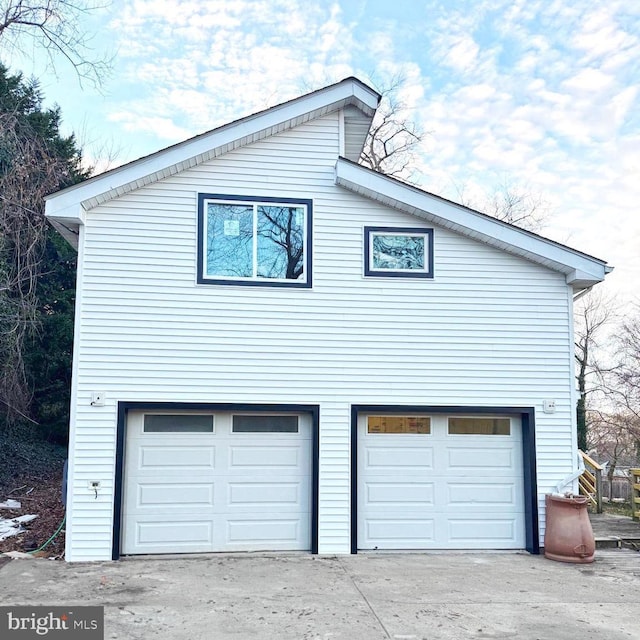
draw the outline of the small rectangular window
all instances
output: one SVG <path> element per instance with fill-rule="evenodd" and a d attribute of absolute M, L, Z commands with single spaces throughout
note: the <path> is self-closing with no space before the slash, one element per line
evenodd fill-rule
<path fill-rule="evenodd" d="M 232 430 L 235 433 L 298 433 L 298 416 L 292 415 L 234 415 Z"/>
<path fill-rule="evenodd" d="M 226 196 L 199 194 L 198 283 L 271 285 L 276 286 L 311 287 L 311 200 L 303 200 Z"/>
<path fill-rule="evenodd" d="M 448 433 L 452 435 L 510 435 L 511 431 L 511 421 L 509 418 L 473 417 L 450 417 L 448 420 Z"/>
<path fill-rule="evenodd" d="M 196 433 L 213 432 L 213 415 L 179 414 L 172 415 L 168 414 L 159 415 L 155 414 L 148 414 L 144 416 L 144 432 L 149 433 Z"/>
<path fill-rule="evenodd" d="M 365 276 L 413 277 L 428 278 L 433 278 L 433 229 L 380 227 L 365 227 Z"/>
<path fill-rule="evenodd" d="M 403 434 L 431 434 L 431 422 L 430 417 L 426 416 L 367 416 L 367 433 L 374 433 Z"/>

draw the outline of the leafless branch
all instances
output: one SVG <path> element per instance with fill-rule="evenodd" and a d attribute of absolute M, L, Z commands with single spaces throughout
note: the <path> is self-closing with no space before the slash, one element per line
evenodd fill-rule
<path fill-rule="evenodd" d="M 486 192 L 480 197 L 472 198 L 467 195 L 466 185 L 456 185 L 459 203 L 478 210 L 510 224 L 532 231 L 540 231 L 545 225 L 550 213 L 549 205 L 541 195 L 537 194 L 527 185 L 516 185 L 510 178 L 505 177 L 494 191 Z"/>
<path fill-rule="evenodd" d="M 25 345 L 38 326 L 36 286 L 39 275 L 44 245 L 46 223 L 42 209 L 43 198 L 48 193 L 55 190 L 69 170 L 68 165 L 49 151 L 44 140 L 36 135 L 26 135 L 27 125 L 13 113 L 2 113 L 0 117 L 0 400 L 7 408 L 5 414 L 29 419 L 28 410 L 31 394 L 27 383 L 24 358 Z"/>
<path fill-rule="evenodd" d="M 612 413 L 589 411 L 589 450 L 602 462 L 607 462 L 607 473 L 610 488 L 616 470 L 620 467 L 631 467 L 640 463 L 640 417 L 624 410 Z"/>
<path fill-rule="evenodd" d="M 103 8 L 107 5 L 85 0 L 0 0 L 0 49 L 14 48 L 24 53 L 28 51 L 27 41 L 31 40 L 48 54 L 51 69 L 56 70 L 55 59 L 61 57 L 74 68 L 80 82 L 87 80 L 99 87 L 110 71 L 112 59 L 108 56 L 95 58 L 90 46 L 91 36 L 80 29 L 81 18 L 89 13 Z"/>
<path fill-rule="evenodd" d="M 640 304 L 632 312 L 626 315 L 621 324 L 617 337 L 617 354 L 619 361 L 619 366 L 614 375 L 619 400 L 629 412 L 640 419 Z"/>
<path fill-rule="evenodd" d="M 406 113 L 406 106 L 398 97 L 404 81 L 401 77 L 396 77 L 387 85 L 378 89 L 382 96 L 382 100 L 368 134 L 360 159 L 361 164 L 381 173 L 404 180 L 409 183 L 413 182 L 414 172 L 413 168 L 417 158 L 417 150 L 426 135 L 419 125 L 409 119 Z"/>

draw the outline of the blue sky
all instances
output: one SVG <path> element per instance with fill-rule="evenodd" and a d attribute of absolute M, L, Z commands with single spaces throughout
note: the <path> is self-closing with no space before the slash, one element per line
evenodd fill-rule
<path fill-rule="evenodd" d="M 0 51 L 0 58 L 13 69 L 38 76 L 48 102 L 61 105 L 64 121 L 101 165 L 109 147 L 118 151 L 113 167 L 206 130 L 351 75 L 380 84 L 399 76 L 404 78 L 402 96 L 408 114 L 428 132 L 417 163 L 420 186 L 437 194 L 482 206 L 489 194 L 504 183 L 545 200 L 551 213 L 543 234 L 603 259 L 616 267 L 606 286 L 613 294 L 640 298 L 640 2 L 606 0 L 342 0 L 337 2 L 304 0 L 113 0 L 112 6 L 97 10 L 86 17 L 86 29 L 95 34 L 91 44 L 96 55 L 114 53 L 113 71 L 100 93 L 88 84 L 81 88 L 71 69 L 58 59 L 57 76 L 43 68 L 43 60 L 20 57 L 15 49 Z"/>

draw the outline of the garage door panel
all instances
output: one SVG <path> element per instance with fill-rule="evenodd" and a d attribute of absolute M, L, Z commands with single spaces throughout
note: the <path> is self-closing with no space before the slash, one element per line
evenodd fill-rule
<path fill-rule="evenodd" d="M 479 518 L 461 518 L 459 519 L 449 519 L 448 523 L 449 533 L 449 538 L 453 541 L 468 543 L 472 543 L 475 541 L 482 541 L 490 543 L 495 546 L 500 547 L 500 545 L 513 543 L 516 537 L 517 526 L 515 518 L 506 518 L 502 519 L 496 518 L 485 519 Z"/>
<path fill-rule="evenodd" d="M 178 551 L 187 552 L 202 552 L 210 549 L 213 538 L 213 518 L 181 518 L 169 519 L 165 516 L 161 516 L 128 519 L 126 523 L 126 538 L 124 542 L 126 546 L 137 549 L 139 553 L 169 553 Z"/>
<path fill-rule="evenodd" d="M 285 548 L 292 550 L 305 548 L 300 544 L 301 532 L 301 523 L 299 518 L 283 518 L 265 519 L 248 518 L 244 519 L 230 519 L 226 521 L 227 541 L 228 547 L 234 547 L 238 549 L 249 547 L 259 550 L 273 549 L 277 550 Z"/>
<path fill-rule="evenodd" d="M 515 508 L 517 503 L 516 494 L 516 486 L 512 483 L 507 483 L 503 484 L 482 482 L 474 483 L 467 483 L 447 482 L 448 495 L 447 504 L 452 506 L 463 507 L 473 507 L 477 505 L 484 507 L 492 506 L 505 507 L 511 509 Z"/>
<path fill-rule="evenodd" d="M 267 469 L 271 470 L 275 467 L 282 468 L 299 469 L 301 464 L 299 447 L 290 445 L 281 447 L 273 446 L 231 445 L 230 449 L 229 466 L 229 470 L 238 469 L 246 470 L 248 468 L 255 470 Z"/>
<path fill-rule="evenodd" d="M 215 468 L 215 446 L 209 446 L 200 447 L 194 446 L 166 445 L 148 445 L 140 444 L 139 449 L 138 464 L 137 469 L 144 471 L 158 469 L 165 471 L 176 470 L 182 471 L 186 469 L 191 471 L 196 469 L 211 470 Z"/>
<path fill-rule="evenodd" d="M 390 507 L 412 506 L 412 507 L 420 505 L 427 506 L 432 506 L 434 503 L 434 484 L 431 482 L 407 482 L 388 480 L 388 481 L 383 480 L 376 482 L 368 482 L 365 484 L 366 504 L 372 508 L 383 506 Z"/>
<path fill-rule="evenodd" d="M 136 507 L 142 509 L 170 506 L 174 510 L 191 508 L 195 506 L 214 506 L 214 483 L 163 483 L 157 482 L 155 483 L 138 483 Z"/>
<path fill-rule="evenodd" d="M 376 438 L 384 441 L 368 446 L 366 450 L 365 464 L 366 468 L 383 470 L 400 469 L 404 471 L 408 471 L 412 469 L 423 470 L 433 469 L 433 449 L 429 446 L 391 446 L 388 441 L 389 435 L 376 436 Z M 388 440 L 386 446 L 384 440 Z"/>
<path fill-rule="evenodd" d="M 506 470 L 512 473 L 514 465 L 514 452 L 512 446 L 484 448 L 476 447 L 461 447 L 459 446 L 447 448 L 447 457 L 448 463 L 447 470 L 476 470 L 480 469 L 486 472 L 496 472 Z"/>
<path fill-rule="evenodd" d="M 417 549 L 431 546 L 435 540 L 435 523 L 433 518 L 406 518 L 380 519 L 370 518 L 366 524 L 366 532 L 367 548 L 372 549 L 376 547 L 399 549 Z"/>
<path fill-rule="evenodd" d="M 302 506 L 301 493 L 306 493 L 300 482 L 277 482 L 264 482 L 260 483 L 250 482 L 230 482 L 228 489 L 228 504 L 230 508 L 241 507 L 292 507 L 298 509 Z"/>

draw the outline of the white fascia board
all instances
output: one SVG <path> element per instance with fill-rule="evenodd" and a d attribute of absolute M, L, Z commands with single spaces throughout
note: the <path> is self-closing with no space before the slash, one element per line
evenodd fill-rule
<path fill-rule="evenodd" d="M 336 184 L 370 199 L 375 200 L 461 234 L 538 263 L 565 274 L 567 284 L 574 286 L 588 286 L 601 282 L 612 269 L 603 261 L 463 206 L 457 204 L 356 164 L 343 158 L 339 158 L 336 165 Z"/>
<path fill-rule="evenodd" d="M 372 118 L 380 98 L 379 94 L 354 78 L 349 78 L 338 83 L 205 133 L 95 177 L 46 197 L 46 216 L 54 218 L 76 218 L 77 206 L 91 199 L 110 192 L 117 196 L 130 190 L 130 185 L 148 184 L 170 173 L 176 173 L 183 164 L 197 157 L 211 157 L 212 151 L 219 149 L 234 148 L 253 141 L 263 132 L 276 132 L 342 108 L 348 104 L 354 104 Z M 191 161 L 190 166 L 198 163 Z"/>
<path fill-rule="evenodd" d="M 53 219 L 58 219 L 64 222 L 65 221 L 76 224 L 84 224 L 86 216 L 86 211 L 80 202 L 72 202 L 68 200 L 64 202 L 54 200 L 51 196 L 45 196 L 45 217 Z M 59 206 L 53 206 L 55 202 Z M 66 206 L 61 205 L 66 204 Z"/>

